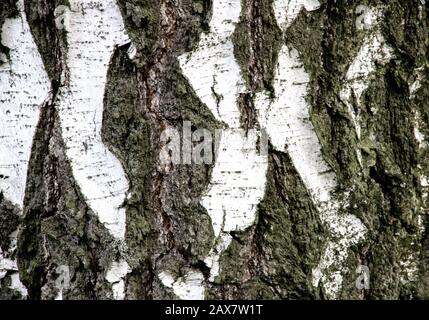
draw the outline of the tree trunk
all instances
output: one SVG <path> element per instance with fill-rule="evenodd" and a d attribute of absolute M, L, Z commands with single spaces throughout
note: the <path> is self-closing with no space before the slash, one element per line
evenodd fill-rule
<path fill-rule="evenodd" d="M 429 299 L 429 153 L 428 4 L 423 0 L 362 0 L 358 1 L 300 0 L 106 0 L 10 0 L 0 3 L 0 243 L 0 299 Z"/>

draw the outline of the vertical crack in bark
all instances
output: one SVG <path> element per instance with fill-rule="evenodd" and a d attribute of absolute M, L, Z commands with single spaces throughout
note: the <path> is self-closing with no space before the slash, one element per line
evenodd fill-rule
<path fill-rule="evenodd" d="M 146 78 L 142 78 L 141 81 L 145 87 L 143 91 L 146 98 L 146 103 L 147 111 L 154 128 L 157 128 L 156 136 L 151 139 L 155 140 L 159 140 L 159 134 L 168 128 L 169 126 L 167 121 L 159 110 L 160 108 L 160 87 L 161 83 L 158 79 L 164 77 L 165 65 L 167 62 L 169 49 L 171 50 L 176 31 L 176 17 L 171 1 L 163 1 L 161 5 L 161 14 L 164 26 L 160 32 L 162 46 L 158 47 L 155 52 L 144 71 Z M 161 220 L 162 229 L 167 233 L 161 235 L 161 240 L 165 245 L 166 252 L 160 253 L 156 260 L 161 259 L 163 255 L 167 255 L 175 246 L 175 238 L 172 229 L 172 223 L 171 218 L 164 208 L 162 196 L 162 191 L 165 186 L 166 173 L 164 168 L 158 167 L 153 180 L 153 188 L 152 204 L 154 211 L 160 213 L 161 217 L 156 217 Z"/>

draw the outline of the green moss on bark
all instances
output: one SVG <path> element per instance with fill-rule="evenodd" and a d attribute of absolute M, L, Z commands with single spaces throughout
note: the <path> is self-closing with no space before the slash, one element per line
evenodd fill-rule
<path fill-rule="evenodd" d="M 278 53 L 280 49 L 283 38 L 282 33 L 275 21 L 272 7 L 273 1 L 247 0 L 242 0 L 242 13 L 233 35 L 234 55 L 241 69 L 242 74 L 247 84 L 248 89 L 253 93 L 264 89 L 272 91 L 272 82 L 274 78 L 274 71 L 277 64 Z"/>

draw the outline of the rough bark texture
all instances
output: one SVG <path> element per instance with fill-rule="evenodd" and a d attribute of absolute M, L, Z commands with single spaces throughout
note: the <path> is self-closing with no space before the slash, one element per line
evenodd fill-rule
<path fill-rule="evenodd" d="M 201 200 L 209 188 L 215 164 L 162 164 L 159 156 L 164 146 L 161 133 L 168 128 L 182 132 L 185 121 L 192 121 L 192 132 L 199 128 L 227 130 L 229 123 L 219 119 L 203 101 L 185 73 L 179 57 L 196 50 L 202 37 L 213 31 L 211 24 L 220 0 L 116 0 L 129 41 L 113 46 L 107 73 L 101 133 L 102 142 L 121 164 L 130 189 L 123 194 L 126 228 L 124 239 L 115 237 L 101 220 L 85 194 L 73 168 L 61 118 L 63 93 L 74 75 L 68 63 L 70 31 L 57 27 L 55 9 L 61 5 L 72 8 L 76 0 L 25 0 L 25 15 L 50 81 L 50 95 L 41 109 L 29 160 L 23 208 L 9 201 L 0 189 L 0 298 L 7 299 L 160 299 L 188 297 L 179 293 L 193 274 L 197 275 L 198 285 L 188 284 L 193 291 L 202 285 L 205 298 L 226 299 L 429 299 L 429 107 L 429 66 L 428 3 L 420 0 L 385 0 L 322 1 L 313 9 L 309 0 L 284 26 L 280 23 L 274 0 L 228 0 L 242 7 L 231 38 L 234 58 L 239 67 L 244 89 L 233 102 L 240 112 L 240 127 L 246 130 L 262 128 L 261 95 L 272 101 L 280 100 L 282 47 L 297 51 L 305 74 L 305 98 L 301 101 L 308 109 L 312 132 L 320 144 L 321 158 L 336 181 L 326 202 L 339 203 L 338 209 L 332 209 L 320 199 L 296 161 L 291 140 L 286 138 L 280 149 L 275 142 L 277 131 L 270 132 L 264 195 L 255 209 L 255 219 L 250 227 L 220 231 L 232 241 L 220 253 L 219 274 L 212 278 L 211 269 L 205 261 L 218 239 L 210 214 Z M 389 59 L 375 58 L 371 75 L 363 79 L 365 89 L 359 97 L 351 88 L 360 79 L 348 78 L 350 66 L 371 37 L 379 32 L 391 54 Z M 352 217 L 361 223 L 365 231 L 353 241 L 335 231 L 335 222 Z M 357 28 L 358 5 L 379 9 L 380 19 L 368 29 Z M 322 281 L 314 283 L 315 273 L 330 245 L 345 252 L 333 252 L 334 262 L 323 270 Z M 29 294 L 11 284 L 17 271 L 2 267 L 2 252 L 18 262 L 19 278 Z M 20 14 L 14 0 L 0 3 L 0 24 Z M 358 289 L 356 267 L 368 266 L 370 274 L 370 289 Z M 127 271 L 117 277 L 111 265 L 127 263 Z M 212 90 L 218 106 L 225 96 L 219 95 L 214 83 Z M 333 223 L 323 215 L 330 210 L 336 210 Z M 10 237 L 17 231 L 17 249 L 12 248 Z M 0 82 L 0 110 L 6 95 Z M 172 276 L 174 284 L 163 281 L 162 273 Z M 0 44 L 6 62 L 9 49 Z M 331 279 L 331 274 L 341 274 L 341 281 Z M 332 281 L 339 284 L 337 290 L 328 284 Z M 281 129 L 290 126 L 286 117 Z"/>

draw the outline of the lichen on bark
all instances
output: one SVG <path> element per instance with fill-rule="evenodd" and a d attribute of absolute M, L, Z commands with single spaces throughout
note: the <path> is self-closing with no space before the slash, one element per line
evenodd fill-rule
<path fill-rule="evenodd" d="M 23 212 L 0 191 L 0 261 L 5 251 L 13 269 L 3 279 L 0 265 L 0 298 L 19 299 L 18 272 L 30 299 L 114 299 L 121 288 L 126 299 L 175 299 L 182 296 L 221 299 L 325 299 L 333 297 L 323 284 L 314 287 L 313 270 L 319 265 L 329 241 L 335 243 L 329 223 L 323 220 L 320 206 L 291 146 L 283 148 L 275 139 L 296 115 L 266 117 L 267 122 L 284 121 L 284 126 L 271 135 L 263 184 L 263 198 L 256 197 L 258 204 L 242 214 L 255 218 L 252 224 L 220 231 L 221 235 L 228 237 L 225 247 L 219 244 L 209 205 L 203 201 L 213 183 L 217 164 L 163 164 L 160 157 L 165 129 L 176 130 L 184 139 L 185 121 L 191 121 L 191 132 L 201 128 L 227 130 L 227 126 L 248 130 L 261 130 L 265 115 L 257 99 L 264 91 L 271 108 L 291 105 L 291 97 L 305 96 L 297 106 L 309 111 L 308 128 L 312 128 L 313 144 L 337 181 L 329 199 L 342 202 L 336 217 L 354 216 L 365 225 L 365 235 L 349 247 L 340 271 L 342 280 L 335 297 L 346 299 L 428 299 L 429 126 L 428 3 L 420 0 L 287 1 L 261 0 L 116 1 L 129 41 L 111 47 L 105 65 L 107 73 L 103 97 L 100 141 L 118 160 L 129 185 L 121 207 L 125 211 L 126 230 L 123 240 L 116 240 L 91 204 L 74 171 L 61 116 L 60 94 L 70 81 L 70 33 L 56 25 L 55 9 L 62 5 L 69 8 L 74 2 L 66 0 L 25 0 L 25 10 L 31 31 L 50 81 L 49 99 L 43 103 L 31 151 Z M 187 60 L 214 28 L 223 28 L 234 28 L 230 38 L 213 41 L 211 52 L 217 52 L 235 74 L 224 78 L 209 53 L 205 64 L 213 64 L 214 74 L 226 82 L 214 82 L 208 99 L 194 82 L 201 74 Z M 383 44 L 392 53 L 387 60 L 371 53 L 365 57 L 373 63 L 370 72 L 357 80 L 349 71 L 357 63 L 372 37 L 384 39 Z M 226 6 L 241 4 L 241 13 L 236 22 L 213 26 L 214 3 Z M 361 6 L 380 12 L 380 18 L 371 28 L 358 28 L 357 21 L 366 15 Z M 0 3 L 0 25 L 19 14 L 14 0 Z M 358 266 L 368 266 L 370 273 L 370 290 L 357 289 Z M 287 70 L 296 70 L 288 79 L 281 78 L 278 66 L 294 60 Z M 213 276 L 212 252 L 219 247 L 219 273 Z M 219 94 L 222 85 L 233 80 L 236 93 Z M 273 9 L 278 5 L 295 5 L 292 11 L 277 12 Z M 9 48 L 0 45 L 1 60 L 7 60 Z M 361 95 L 356 95 L 354 80 L 363 82 Z M 210 102 L 219 108 L 226 96 L 229 104 L 220 113 Z M 17 252 L 12 248 L 11 233 L 17 238 Z M 301 83 L 294 81 L 297 74 L 306 75 Z M 279 94 L 281 86 L 288 89 L 284 97 Z M 231 119 L 227 108 L 235 109 Z M 193 287 L 199 289 L 190 293 L 184 291 Z M 325 273 L 337 271 L 329 267 Z M 75 54 L 76 62 L 83 56 Z"/>

